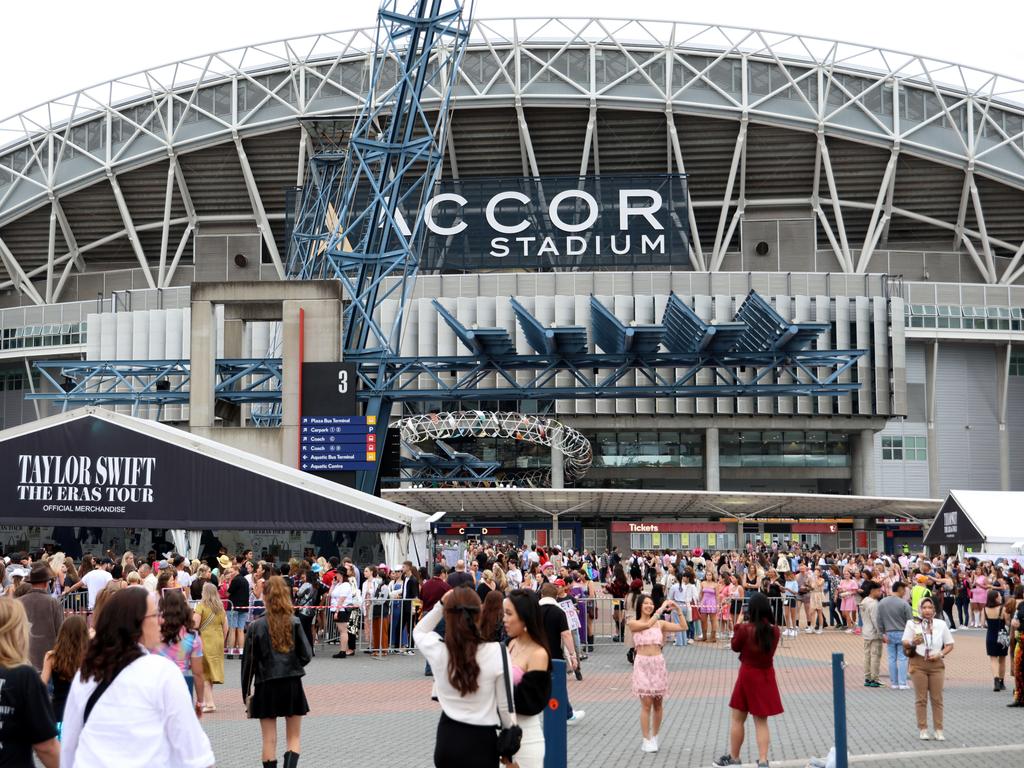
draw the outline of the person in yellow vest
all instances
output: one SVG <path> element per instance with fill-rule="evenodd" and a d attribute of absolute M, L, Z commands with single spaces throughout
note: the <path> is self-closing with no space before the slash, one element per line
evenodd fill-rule
<path fill-rule="evenodd" d="M 911 592 L 911 605 L 913 616 L 918 619 L 921 617 L 920 606 L 922 599 L 931 597 L 931 591 L 927 586 L 928 577 L 924 574 L 918 574 L 916 577 L 916 583 Z"/>

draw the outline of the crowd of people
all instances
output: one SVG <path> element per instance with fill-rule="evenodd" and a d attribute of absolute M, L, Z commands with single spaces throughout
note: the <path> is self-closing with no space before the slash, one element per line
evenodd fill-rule
<path fill-rule="evenodd" d="M 305 666 L 326 641 L 338 642 L 333 658 L 422 653 L 442 711 L 434 764 L 467 766 L 464 745 L 473 743 L 481 765 L 495 765 L 502 743 L 500 728 L 520 734 L 514 760 L 523 768 L 544 764 L 542 715 L 550 697 L 552 661 L 559 659 L 576 675 L 600 636 L 628 649 L 633 692 L 639 703 L 641 751 L 656 752 L 668 688 L 664 646 L 729 641 L 740 658 L 740 671 L 730 703 L 733 714 L 729 751 L 715 762 L 723 767 L 738 762 L 747 718 L 753 717 L 759 759 L 768 760 L 768 718 L 783 712 L 771 662 L 781 639 L 828 631 L 856 634 L 864 641 L 864 686 L 880 689 L 880 665 L 887 658 L 891 689 L 914 689 L 919 738 L 943 740 L 944 663 L 958 630 L 984 630 L 995 692 L 1007 691 L 1007 671 L 1013 678 L 1012 707 L 1024 707 L 1023 589 L 1019 564 L 972 557 L 857 554 L 760 546 L 738 551 L 581 552 L 533 546 L 470 543 L 445 549 L 429 567 L 358 565 L 348 558 L 256 559 L 251 551 L 217 554 L 205 562 L 149 552 L 144 559 L 130 552 L 72 559 L 55 552 L 17 553 L 0 561 L 0 695 L 17 714 L 0 724 L 0 756 L 34 754 L 43 765 L 84 765 L 112 755 L 175 754 L 183 765 L 211 765 L 213 754 L 198 719 L 216 709 L 214 689 L 225 680 L 225 660 L 239 655 L 243 697 L 249 717 L 260 721 L 263 765 L 277 766 L 277 718 L 284 718 L 287 745 L 282 765 L 296 767 L 301 749 L 301 719 L 310 709 L 301 685 Z M 125 715 L 122 702 L 147 685 L 146 705 Z M 566 701 L 566 721 L 576 725 L 586 714 Z M 112 739 L 128 725 L 138 737 Z"/>

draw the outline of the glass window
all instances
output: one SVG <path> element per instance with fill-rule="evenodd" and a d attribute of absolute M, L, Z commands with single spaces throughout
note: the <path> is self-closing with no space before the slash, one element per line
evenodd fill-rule
<path fill-rule="evenodd" d="M 882 436 L 882 456 L 883 460 L 901 461 L 903 458 L 903 438 L 895 436 Z"/>
<path fill-rule="evenodd" d="M 1012 353 L 1009 363 L 1009 375 L 1014 376 L 1024 376 L 1024 353 Z"/>
<path fill-rule="evenodd" d="M 904 437 L 904 454 L 906 460 L 917 461 L 927 461 L 927 438 L 923 436 Z"/>

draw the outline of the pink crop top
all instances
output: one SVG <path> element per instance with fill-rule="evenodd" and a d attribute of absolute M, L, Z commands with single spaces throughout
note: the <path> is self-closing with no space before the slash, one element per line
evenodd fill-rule
<path fill-rule="evenodd" d="M 638 632 L 633 633 L 633 641 L 634 647 L 648 646 L 652 645 L 663 646 L 664 640 L 663 634 L 659 624 L 648 629 Z"/>
<path fill-rule="evenodd" d="M 518 686 L 521 682 L 523 678 L 524 674 L 523 668 L 513 664 L 511 667 L 511 672 L 512 682 L 513 686 Z"/>

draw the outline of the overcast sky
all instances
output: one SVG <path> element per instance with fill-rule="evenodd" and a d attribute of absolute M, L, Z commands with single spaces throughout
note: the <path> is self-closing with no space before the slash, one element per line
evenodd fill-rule
<path fill-rule="evenodd" d="M 379 0 L 339 0 L 318 4 L 283 2 L 279 0 L 175 0 L 171 3 L 50 0 L 45 3 L 23 2 L 3 3 L 0 41 L 0 119 L 37 104 L 108 79 L 196 55 L 276 39 L 373 25 Z M 704 5 L 656 0 L 477 0 L 475 13 L 478 18 L 517 16 L 601 16 L 619 18 L 631 13 L 640 18 L 708 22 L 792 32 L 890 48 L 975 66 L 1024 79 L 1024 48 L 1020 36 L 1024 15 L 1024 2 L 1001 0 L 967 2 L 948 0 L 856 0 L 848 3 L 825 0 L 738 0 Z"/>

